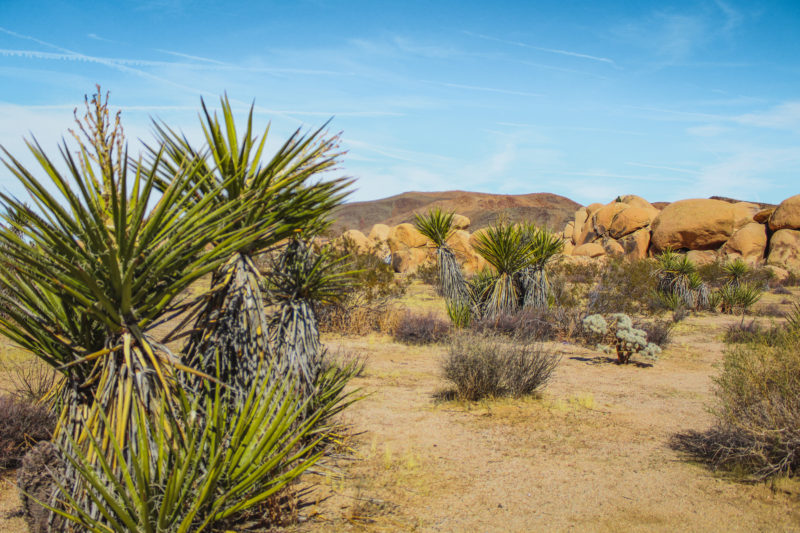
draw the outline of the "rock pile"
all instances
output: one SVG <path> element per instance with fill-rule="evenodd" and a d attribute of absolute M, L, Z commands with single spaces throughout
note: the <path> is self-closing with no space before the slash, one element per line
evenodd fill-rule
<path fill-rule="evenodd" d="M 633 195 L 624 195 L 605 205 L 596 203 L 578 209 L 559 235 L 565 240 L 564 255 L 582 259 L 618 256 L 639 259 L 655 255 L 668 248 L 688 253 L 692 260 L 701 264 L 720 259 L 741 259 L 752 265 L 769 264 L 778 276 L 786 276 L 790 270 L 800 273 L 800 194 L 783 201 L 777 208 L 761 209 L 756 204 L 745 202 L 731 203 L 715 199 L 691 199 L 676 201 L 660 210 L 643 198 Z M 434 247 L 412 224 L 404 223 L 392 227 L 375 223 L 367 237 L 359 230 L 348 230 L 341 236 L 350 240 L 357 249 L 364 252 L 372 251 L 390 259 L 396 272 L 405 273 L 413 272 L 422 265 L 434 259 Z M 457 214 L 454 219 L 456 230 L 448 242 L 468 275 L 481 270 L 487 264 L 473 249 L 476 236 L 481 230 L 469 234 L 470 219 Z"/>

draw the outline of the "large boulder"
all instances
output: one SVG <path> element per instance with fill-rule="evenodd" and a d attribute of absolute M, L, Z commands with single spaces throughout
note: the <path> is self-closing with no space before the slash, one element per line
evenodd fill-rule
<path fill-rule="evenodd" d="M 611 225 L 609 233 L 611 237 L 617 239 L 634 232 L 649 225 L 658 214 L 657 210 L 653 208 L 632 207 L 628 207 L 617 214 Z"/>
<path fill-rule="evenodd" d="M 736 231 L 722 248 L 722 253 L 728 256 L 735 257 L 739 257 L 749 263 L 755 263 L 763 260 L 767 244 L 767 232 L 765 226 L 755 222 L 751 222 Z"/>
<path fill-rule="evenodd" d="M 646 258 L 650 241 L 650 230 L 646 228 L 643 228 L 624 236 L 618 241 L 622 247 L 627 258 L 632 259 L 642 259 Z"/>
<path fill-rule="evenodd" d="M 739 202 L 732 204 L 734 215 L 734 230 L 738 230 L 748 224 L 754 222 L 754 216 L 760 211 L 760 207 L 756 204 L 745 202 Z"/>
<path fill-rule="evenodd" d="M 475 252 L 470 243 L 471 236 L 468 231 L 460 230 L 456 230 L 447 241 L 448 245 L 455 254 L 458 261 L 466 274 L 472 274 L 481 270 L 486 264 L 485 260 Z"/>
<path fill-rule="evenodd" d="M 601 203 L 592 203 L 585 208 L 587 213 L 587 217 L 590 217 L 605 205 Z"/>
<path fill-rule="evenodd" d="M 781 202 L 769 219 L 769 226 L 772 231 L 777 231 L 783 229 L 800 229 L 800 194 L 788 198 Z"/>
<path fill-rule="evenodd" d="M 413 272 L 427 260 L 430 255 L 428 246 L 429 240 L 423 235 L 411 224 L 404 223 L 393 227 L 388 240 L 388 244 L 392 257 L 392 264 L 395 271 L 399 273 L 408 273 Z"/>
<path fill-rule="evenodd" d="M 418 231 L 414 225 L 407 223 L 403 223 L 393 227 L 388 240 L 393 253 L 396 247 L 399 249 L 401 247 L 415 248 L 425 246 L 430 242 L 423 234 Z"/>
<path fill-rule="evenodd" d="M 624 203 L 615 201 L 608 204 L 597 210 L 592 217 L 592 221 L 594 226 L 594 231 L 600 236 L 606 236 L 608 233 L 616 216 L 631 206 Z"/>
<path fill-rule="evenodd" d="M 574 225 L 573 229 L 572 240 L 573 244 L 583 244 L 578 242 L 584 225 L 588 217 L 586 208 L 582 207 L 575 212 L 573 223 Z"/>
<path fill-rule="evenodd" d="M 619 197 L 618 201 L 626 204 L 630 206 L 644 209 L 651 210 L 655 209 L 653 205 L 642 197 L 635 195 L 625 195 L 620 197 Z"/>
<path fill-rule="evenodd" d="M 780 229 L 771 236 L 769 244 L 769 253 L 767 261 L 769 264 L 777 266 L 796 273 L 800 273 L 800 231 L 789 229 Z"/>
<path fill-rule="evenodd" d="M 718 260 L 718 253 L 714 250 L 690 250 L 686 255 L 689 260 L 696 265 L 704 265 L 713 263 Z"/>
<path fill-rule="evenodd" d="M 469 228 L 471 223 L 470 219 L 468 217 L 458 214 L 454 214 L 452 222 L 452 228 L 455 230 L 465 230 Z"/>
<path fill-rule="evenodd" d="M 625 250 L 621 244 L 617 241 L 613 239 L 609 238 L 605 238 L 602 242 L 603 248 L 608 256 L 621 256 L 625 254 Z"/>
<path fill-rule="evenodd" d="M 654 220 L 651 227 L 652 231 L 651 244 L 657 252 L 670 248 L 674 249 L 705 250 L 718 249 L 733 234 L 735 217 L 732 204 L 720 200 L 708 199 L 690 199 L 677 201 L 666 206 Z"/>
<path fill-rule="evenodd" d="M 592 243 L 588 243 L 577 246 L 573 249 L 572 254 L 574 256 L 581 256 L 593 258 L 603 256 L 607 254 L 603 246 L 599 243 L 594 242 Z"/>
<path fill-rule="evenodd" d="M 572 242 L 574 230 L 574 221 L 570 220 L 566 225 L 562 233 L 564 241 Z"/>
<path fill-rule="evenodd" d="M 374 225 L 373 226 L 368 235 L 369 239 L 375 242 L 380 242 L 388 240 L 392 230 L 388 225 L 379 223 Z"/>
<path fill-rule="evenodd" d="M 767 224 L 769 221 L 769 219 L 774 212 L 777 207 L 771 207 L 758 211 L 753 217 L 754 221 L 761 224 Z"/>
<path fill-rule="evenodd" d="M 355 249 L 358 253 L 369 253 L 372 249 L 375 243 L 369 239 L 360 231 L 355 229 L 344 231 L 340 239 L 346 242 Z"/>

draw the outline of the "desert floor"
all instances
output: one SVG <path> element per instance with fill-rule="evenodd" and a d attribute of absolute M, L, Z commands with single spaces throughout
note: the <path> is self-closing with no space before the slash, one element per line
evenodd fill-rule
<path fill-rule="evenodd" d="M 683 430 L 707 428 L 713 420 L 707 409 L 713 402 L 713 381 L 725 347 L 721 339 L 726 327 L 740 318 L 717 315 L 697 315 L 683 320 L 673 332 L 673 341 L 653 366 L 616 365 L 602 353 L 571 344 L 548 343 L 548 347 L 562 356 L 554 378 L 538 398 L 518 400 L 503 399 L 472 403 L 436 400 L 445 386 L 438 369 L 447 345 L 408 347 L 383 336 L 353 337 L 326 336 L 326 343 L 334 352 L 356 354 L 368 360 L 364 374 L 353 382 L 367 396 L 342 415 L 350 427 L 338 460 L 328 462 L 328 469 L 305 478 L 312 491 L 300 513 L 304 520 L 291 531 L 653 531 L 800 531 L 800 482 L 784 479 L 768 483 L 749 483 L 715 472 L 669 448 L 670 436 Z M 0 487 L 0 531 L 25 531 L 23 522 L 12 512 L 19 505 L 12 477 L 7 475 Z M 430 296 L 415 295 L 420 307 L 436 308 L 439 304 Z"/>

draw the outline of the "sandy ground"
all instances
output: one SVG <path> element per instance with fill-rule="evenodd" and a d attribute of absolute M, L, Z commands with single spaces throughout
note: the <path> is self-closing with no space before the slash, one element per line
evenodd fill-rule
<path fill-rule="evenodd" d="M 475 403 L 435 402 L 435 393 L 443 387 L 438 368 L 445 347 L 413 348 L 376 338 L 330 341 L 370 357 L 366 375 L 356 381 L 370 395 L 346 414 L 355 431 L 362 432 L 353 438 L 354 461 L 340 464 L 344 477 L 320 477 L 316 495 L 321 501 L 305 510 L 310 522 L 297 528 L 302 531 L 542 531 L 800 531 L 800 494 L 794 484 L 779 490 L 764 484 L 747 484 L 728 479 L 680 456 L 666 445 L 670 436 L 679 430 L 708 428 L 712 380 L 722 356 L 721 334 L 731 317 L 690 317 L 679 326 L 672 344 L 653 367 L 618 366 L 593 351 L 566 344 L 549 345 L 563 356 L 556 375 L 540 399 L 491 401 Z"/>
<path fill-rule="evenodd" d="M 800 531 L 800 491 L 796 482 L 788 481 L 777 487 L 766 484 L 747 484 L 714 473 L 671 450 L 666 443 L 676 431 L 707 428 L 712 420 L 706 409 L 712 400 L 712 378 L 722 357 L 722 333 L 733 317 L 688 317 L 676 328 L 672 343 L 653 366 L 616 366 L 603 355 L 574 345 L 555 343 L 547 345 L 562 357 L 555 376 L 540 398 L 469 403 L 436 401 L 435 396 L 444 387 L 438 368 L 446 346 L 408 347 L 379 336 L 326 339 L 331 348 L 368 357 L 366 373 L 354 381 L 368 395 L 344 414 L 353 434 L 347 441 L 349 459 L 338 460 L 326 473 L 309 477 L 315 489 L 301 513 L 307 520 L 291 529 L 299 532 L 352 531 Z M 25 531 L 21 519 L 9 515 L 19 504 L 8 475 L 0 481 L 0 532 Z"/>

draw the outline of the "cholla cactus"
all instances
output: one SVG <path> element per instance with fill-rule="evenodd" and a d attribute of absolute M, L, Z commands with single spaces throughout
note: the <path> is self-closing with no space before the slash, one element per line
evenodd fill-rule
<path fill-rule="evenodd" d="M 608 322 L 602 315 L 597 314 L 584 317 L 583 326 L 590 331 L 603 337 L 604 344 L 599 344 L 598 348 L 607 353 L 611 351 L 609 344 L 614 346 L 619 364 L 627 364 L 633 354 L 637 354 L 648 359 L 656 359 L 661 350 L 659 346 L 647 342 L 647 333 L 643 330 L 634 328 L 631 318 L 627 315 L 620 313 L 610 314 Z"/>

